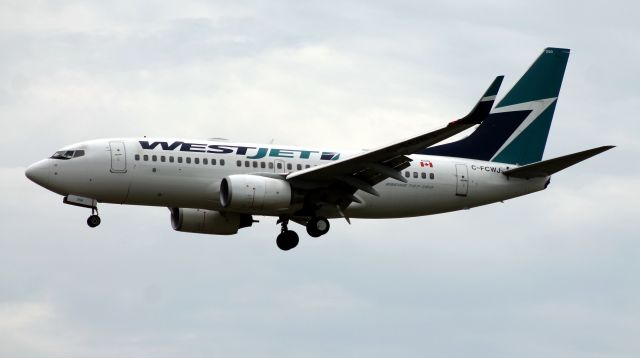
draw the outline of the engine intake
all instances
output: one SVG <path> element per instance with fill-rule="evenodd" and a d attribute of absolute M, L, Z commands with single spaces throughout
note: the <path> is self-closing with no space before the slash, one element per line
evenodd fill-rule
<path fill-rule="evenodd" d="M 249 227 L 253 225 L 253 219 L 251 215 L 244 214 L 230 213 L 199 209 L 170 208 L 171 214 L 171 224 L 173 229 L 177 231 L 196 233 L 222 235 L 229 235 L 236 234 L 240 228 Z"/>
<path fill-rule="evenodd" d="M 235 211 L 255 212 L 266 211 L 282 211 L 287 209 L 291 206 L 292 200 L 292 190 L 290 184 L 285 180 L 259 176 L 255 175 L 230 175 L 223 179 L 220 186 L 220 200 L 222 207 Z"/>

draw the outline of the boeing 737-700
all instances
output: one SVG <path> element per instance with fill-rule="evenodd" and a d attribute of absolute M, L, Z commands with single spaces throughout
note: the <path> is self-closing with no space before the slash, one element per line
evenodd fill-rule
<path fill-rule="evenodd" d="M 281 250 L 288 250 L 297 246 L 300 237 L 288 227 L 291 222 L 303 225 L 310 236 L 319 237 L 329 232 L 329 219 L 414 217 L 471 208 L 529 194 L 547 188 L 552 174 L 611 148 L 604 146 L 544 161 L 542 157 L 569 55 L 569 49 L 547 48 L 499 103 L 493 107 L 503 76 L 494 80 L 468 115 L 434 131 L 371 150 L 356 152 L 210 140 L 153 138 L 116 138 L 86 141 L 62 148 L 51 156 L 28 167 L 25 175 L 32 181 L 64 197 L 63 203 L 89 208 L 92 212 L 87 221 L 90 227 L 99 226 L 98 203 L 107 203 L 169 207 L 172 229 L 192 233 L 230 235 L 255 224 L 254 216 L 275 216 L 281 227 L 275 243 Z M 445 144 L 436 144 L 477 125 L 468 137 Z"/>

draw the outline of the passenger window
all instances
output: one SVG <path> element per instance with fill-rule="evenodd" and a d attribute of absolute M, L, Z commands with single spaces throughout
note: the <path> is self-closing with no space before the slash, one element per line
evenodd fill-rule
<path fill-rule="evenodd" d="M 211 165 L 215 165 L 216 163 L 216 159 L 211 159 Z"/>
<path fill-rule="evenodd" d="M 421 177 L 422 179 L 426 179 L 426 173 L 422 172 L 421 175 Z"/>
<path fill-rule="evenodd" d="M 160 157 L 160 161 L 163 162 L 167 161 L 166 160 L 166 158 L 164 155 Z"/>
<path fill-rule="evenodd" d="M 183 162 L 183 158 L 181 157 L 177 157 L 177 159 L 178 163 L 182 163 Z"/>
<path fill-rule="evenodd" d="M 429 175 L 430 179 L 432 179 L 433 181 L 434 177 L 434 173 L 430 173 Z"/>
<path fill-rule="evenodd" d="M 297 170 L 301 170 L 302 169 L 302 165 L 301 164 L 297 164 Z"/>
<path fill-rule="evenodd" d="M 287 168 L 288 170 L 292 170 L 292 164 L 291 163 L 287 163 Z"/>
<path fill-rule="evenodd" d="M 264 169 L 265 168 L 266 168 L 265 162 L 260 162 L 260 167 Z"/>
<path fill-rule="evenodd" d="M 200 161 L 199 158 L 195 158 L 194 161 L 195 164 L 199 164 Z"/>
<path fill-rule="evenodd" d="M 414 178 L 418 178 L 418 172 L 413 172 L 413 176 Z"/>
<path fill-rule="evenodd" d="M 207 158 L 203 158 L 203 164 L 206 165 L 208 164 L 208 159 Z"/>
<path fill-rule="evenodd" d="M 269 162 L 268 165 L 269 169 L 273 169 L 273 167 L 274 167 L 272 162 Z"/>
<path fill-rule="evenodd" d="M 143 157 L 144 162 L 145 161 L 148 161 L 149 159 L 148 155 L 145 154 Z"/>
<path fill-rule="evenodd" d="M 253 162 L 253 168 L 257 168 L 258 166 L 258 162 L 254 161 Z"/>
<path fill-rule="evenodd" d="M 174 157 L 172 156 L 169 157 L 169 162 L 172 163 L 174 162 Z"/>
<path fill-rule="evenodd" d="M 156 162 L 157 160 L 157 156 L 156 155 L 152 155 L 152 161 Z"/>
<path fill-rule="evenodd" d="M 240 167 L 242 166 L 242 163 L 239 159 L 237 162 L 237 166 Z"/>
<path fill-rule="evenodd" d="M 306 166 L 305 164 L 305 168 L 308 168 L 306 169 L 310 168 L 310 166 L 308 163 Z"/>
<path fill-rule="evenodd" d="M 220 160 L 220 165 L 223 166 L 225 165 L 225 160 L 223 159 Z"/>
<path fill-rule="evenodd" d="M 189 164 L 191 163 L 191 157 L 186 157 L 186 163 Z"/>
<path fill-rule="evenodd" d="M 250 167 L 250 162 L 249 161 L 245 161 L 245 167 Z"/>
<path fill-rule="evenodd" d="M 278 169 L 282 169 L 282 163 L 278 163 L 276 164 L 277 168 Z"/>
<path fill-rule="evenodd" d="M 410 173 L 407 171 L 405 171 L 405 177 L 409 178 L 410 177 Z"/>
<path fill-rule="evenodd" d="M 138 154 L 137 153 L 134 157 L 136 161 L 139 161 L 140 159 L 140 155 Z"/>

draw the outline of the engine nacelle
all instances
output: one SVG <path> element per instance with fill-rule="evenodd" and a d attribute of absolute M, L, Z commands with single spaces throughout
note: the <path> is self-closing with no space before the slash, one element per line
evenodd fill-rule
<path fill-rule="evenodd" d="M 197 209 L 170 208 L 171 214 L 171 224 L 173 229 L 177 231 L 196 233 L 222 235 L 229 235 L 236 234 L 240 228 L 248 227 L 252 225 L 253 219 L 251 215 L 232 213 L 221 213 L 216 211 Z"/>
<path fill-rule="evenodd" d="M 236 211 L 282 211 L 287 209 L 291 206 L 292 200 L 292 190 L 290 184 L 285 180 L 253 175 L 230 175 L 223 179 L 220 186 L 220 199 L 221 205 L 225 208 Z"/>

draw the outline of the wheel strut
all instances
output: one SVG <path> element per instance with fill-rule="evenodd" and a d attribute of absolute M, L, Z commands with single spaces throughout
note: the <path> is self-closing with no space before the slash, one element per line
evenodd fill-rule
<path fill-rule="evenodd" d="M 288 227 L 289 219 L 287 218 L 280 217 L 277 222 L 276 224 L 281 224 L 281 233 L 288 231 Z"/>

